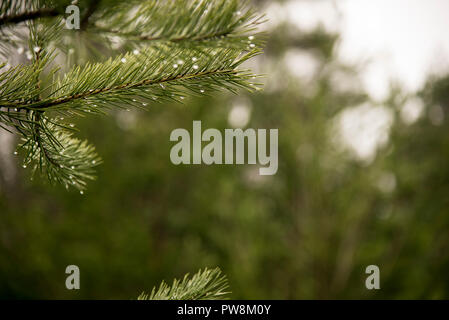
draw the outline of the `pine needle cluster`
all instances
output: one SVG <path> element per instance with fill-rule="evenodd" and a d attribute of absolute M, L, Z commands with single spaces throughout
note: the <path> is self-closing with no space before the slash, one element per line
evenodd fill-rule
<path fill-rule="evenodd" d="M 67 188 L 73 187 L 83 193 L 89 180 L 95 178 L 95 168 L 102 162 L 92 145 L 75 137 L 76 130 L 70 122 L 74 117 L 95 114 L 102 114 L 111 109 L 136 107 L 146 109 L 152 104 L 169 101 L 182 102 L 187 95 L 202 96 L 223 89 L 236 93 L 238 89 L 253 91 L 258 89 L 257 76 L 241 67 L 244 62 L 261 53 L 263 35 L 257 32 L 257 26 L 264 20 L 245 1 L 233 0 L 151 0 L 139 1 L 95 0 L 74 1 L 81 11 L 80 30 L 70 30 L 65 27 L 65 8 L 72 2 L 44 0 L 4 0 L 0 6 L 0 62 L 0 128 L 18 134 L 21 140 L 17 150 L 23 157 L 23 167 L 47 176 L 50 181 L 61 184 Z M 105 58 L 71 64 L 68 69 L 57 65 L 58 57 L 74 55 L 73 39 L 82 39 L 91 37 L 101 41 L 96 47 L 101 51 L 120 43 L 123 51 Z M 27 49 L 28 63 L 11 66 L 7 57 Z"/>

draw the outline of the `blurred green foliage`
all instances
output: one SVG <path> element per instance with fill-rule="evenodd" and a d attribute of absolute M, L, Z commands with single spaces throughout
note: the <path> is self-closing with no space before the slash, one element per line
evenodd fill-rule
<path fill-rule="evenodd" d="M 2 185 L 0 196 L 0 298 L 117 298 L 130 299 L 159 283 L 205 267 L 219 266 L 228 277 L 233 298 L 254 299 L 391 298 L 449 298 L 449 232 L 449 198 L 448 79 L 431 79 L 419 95 L 425 104 L 424 114 L 416 123 L 405 125 L 398 115 L 407 96 L 397 88 L 392 88 L 391 96 L 385 104 L 395 114 L 389 142 L 379 150 L 376 159 L 370 164 L 363 163 L 337 148 L 332 140 L 332 126 L 339 111 L 370 100 L 360 89 L 338 91 L 332 78 L 339 72 L 357 84 L 357 69 L 340 64 L 334 54 L 339 35 L 331 35 L 320 29 L 310 33 L 292 32 L 288 25 L 280 25 L 270 36 L 265 55 L 258 60 L 263 72 L 269 64 L 278 76 L 267 75 L 267 91 L 245 97 L 252 102 L 250 128 L 279 128 L 279 170 L 275 176 L 258 176 L 255 166 L 175 166 L 170 161 L 170 132 L 176 128 L 191 128 L 193 120 L 201 120 L 204 128 L 227 129 L 229 109 L 237 97 L 224 94 L 216 97 L 186 100 L 184 105 L 155 105 L 147 112 L 136 111 L 111 113 L 111 117 L 96 116 L 78 121 L 79 131 L 95 144 L 104 160 L 97 179 L 84 195 L 49 186 L 40 181 L 28 181 L 26 171 L 22 169 L 15 183 Z M 293 47 L 312 53 L 320 64 L 311 84 L 288 74 L 281 61 L 285 52 Z M 70 264 L 79 265 L 81 272 L 81 290 L 70 291 L 65 288 L 65 267 Z M 368 291 L 365 287 L 365 267 L 371 264 L 379 265 L 381 272 L 381 290 Z M 387 192 L 378 189 L 377 182 L 386 172 L 395 177 L 395 188 Z M 433 109 L 438 108 L 442 120 L 436 125 L 428 115 Z"/>

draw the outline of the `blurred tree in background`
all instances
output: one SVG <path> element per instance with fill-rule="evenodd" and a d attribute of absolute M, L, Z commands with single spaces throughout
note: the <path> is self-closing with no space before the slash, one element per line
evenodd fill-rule
<path fill-rule="evenodd" d="M 184 104 L 153 104 L 149 111 L 112 112 L 113 117 L 100 117 L 78 120 L 77 125 L 83 135 L 95 144 L 105 163 L 99 168 L 98 178 L 83 195 L 51 187 L 39 180 L 28 181 L 26 172 L 15 172 L 6 164 L 19 161 L 11 154 L 2 153 L 0 201 L 0 298 L 130 298 L 158 283 L 207 266 L 219 266 L 228 277 L 233 298 L 254 299 L 379 298 L 449 298 L 448 266 L 449 224 L 449 142 L 448 138 L 449 82 L 447 78 L 431 78 L 421 92 L 414 96 L 404 93 L 399 87 L 392 87 L 389 99 L 383 104 L 393 116 L 388 140 L 378 148 L 376 157 L 369 161 L 361 160 L 336 143 L 336 123 L 344 110 L 365 104 L 374 104 L 359 86 L 358 67 L 343 65 L 334 54 L 340 37 L 320 29 L 304 33 L 287 24 L 280 24 L 270 32 L 266 53 L 259 57 L 254 67 L 267 74 L 265 91 L 254 95 L 222 95 L 218 97 L 186 99 Z M 191 128 L 193 120 L 201 120 L 204 127 L 222 129 L 232 126 L 279 129 L 279 170 L 275 176 L 259 176 L 256 166 L 175 166 L 170 161 L 170 132 L 176 128 Z M 65 266 L 77 264 L 81 271 L 81 290 L 69 291 L 64 286 Z M 379 265 L 381 272 L 381 290 L 368 291 L 365 287 L 365 267 L 372 264 Z M 307 57 L 305 68 L 313 64 L 313 72 L 300 77 L 292 73 L 288 57 L 292 53 Z M 419 101 L 423 105 L 422 116 L 413 122 L 404 120 L 403 108 L 411 101 Z M 258 1 L 262 11 L 266 2 Z"/>

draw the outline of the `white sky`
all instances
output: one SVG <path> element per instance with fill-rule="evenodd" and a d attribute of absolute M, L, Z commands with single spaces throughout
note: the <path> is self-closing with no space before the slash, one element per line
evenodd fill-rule
<path fill-rule="evenodd" d="M 267 10 L 270 28 L 286 19 L 303 31 L 311 31 L 320 25 L 329 31 L 338 32 L 342 38 L 336 52 L 340 60 L 349 64 L 364 65 L 359 75 L 364 89 L 380 105 L 376 106 L 366 104 L 345 109 L 336 119 L 339 145 L 351 150 L 355 156 L 369 163 L 375 158 L 377 148 L 387 142 L 392 119 L 391 111 L 382 106 L 382 102 L 387 98 L 391 80 L 397 80 L 403 88 L 411 93 L 415 92 L 421 88 L 429 74 L 449 72 L 449 0 L 291 0 L 284 4 L 272 3 Z M 291 73 L 305 81 L 314 73 L 313 60 L 300 52 L 290 51 L 284 57 Z M 401 111 L 401 118 L 406 123 L 413 123 L 419 117 L 423 108 L 421 100 L 413 99 L 406 103 Z"/>
<path fill-rule="evenodd" d="M 281 6 L 274 3 L 268 8 L 268 16 L 271 24 L 275 24 L 283 19 L 287 19 L 303 30 L 311 30 L 320 24 L 324 25 L 328 30 L 341 32 L 342 40 L 337 53 L 342 61 L 353 63 L 364 61 L 371 61 L 361 75 L 364 87 L 373 98 L 380 101 L 385 98 L 388 92 L 390 79 L 398 79 L 409 91 L 416 91 L 421 87 L 429 72 L 440 72 L 449 71 L 449 0 L 292 0 Z"/>
<path fill-rule="evenodd" d="M 449 60 L 449 0 L 342 0 L 337 2 L 343 17 L 341 28 L 343 39 L 339 52 L 340 57 L 345 60 L 351 61 L 365 57 L 374 58 L 374 63 L 366 72 L 363 78 L 368 90 L 374 98 L 383 99 L 387 93 L 388 86 L 381 80 L 392 78 L 400 79 L 407 90 L 416 91 L 422 86 L 429 72 L 439 72 L 448 70 Z"/>

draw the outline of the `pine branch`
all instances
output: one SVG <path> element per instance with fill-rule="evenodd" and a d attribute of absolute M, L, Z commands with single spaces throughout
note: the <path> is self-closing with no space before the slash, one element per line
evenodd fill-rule
<path fill-rule="evenodd" d="M 175 279 L 172 285 L 170 286 L 163 281 L 158 288 L 154 287 L 151 292 L 151 294 L 142 293 L 138 298 L 138 300 L 220 300 L 225 299 L 228 294 L 228 281 L 219 268 L 211 269 L 204 268 L 204 271 L 199 270 L 190 280 L 187 273 L 182 281 Z"/>
<path fill-rule="evenodd" d="M 51 120 L 35 112 L 31 112 L 30 116 L 33 120 L 29 129 L 34 131 L 32 135 L 26 135 L 22 137 L 22 143 L 17 150 L 23 150 L 25 154 L 23 165 L 24 168 L 31 165 L 33 175 L 38 172 L 47 176 L 50 181 L 61 184 L 67 188 L 70 186 L 79 190 L 82 194 L 87 185 L 87 181 L 95 179 L 94 172 L 94 168 L 103 162 L 96 153 L 94 147 L 90 145 L 86 142 L 72 137 L 72 133 L 62 125 L 55 119 Z"/>
<path fill-rule="evenodd" d="M 41 7 L 37 7 L 38 1 L 22 0 L 3 0 L 0 5 L 0 28 L 5 25 L 12 24 L 16 24 L 30 20 L 35 20 L 40 18 L 53 17 L 60 15 L 63 11 L 61 10 L 62 6 L 51 6 L 47 3 L 50 1 L 41 1 Z"/>
<path fill-rule="evenodd" d="M 161 41 L 184 42 L 215 40 L 226 37 L 235 38 L 239 40 L 245 39 L 257 26 L 263 22 L 263 16 L 258 15 L 247 5 L 247 1 L 231 0 L 171 0 L 167 1 L 124 1 L 116 11 L 105 10 L 98 13 L 95 17 L 94 29 L 103 32 L 133 40 L 146 41 Z"/>
<path fill-rule="evenodd" d="M 63 117 L 76 116 L 95 113 L 103 113 L 112 108 L 145 107 L 153 102 L 173 101 L 182 102 L 187 95 L 201 96 L 217 90 L 225 89 L 235 93 L 241 88 L 253 91 L 260 87 L 253 80 L 258 77 L 248 71 L 239 69 L 244 62 L 261 53 L 259 46 L 263 41 L 262 37 L 251 34 L 258 19 L 254 12 L 236 0 L 209 0 L 129 1 L 119 3 L 117 8 L 116 0 L 104 0 L 101 4 L 85 11 L 87 28 L 92 30 L 90 21 L 94 21 L 99 17 L 111 17 L 111 26 L 116 23 L 122 33 L 131 36 L 131 31 L 142 32 L 141 36 L 156 37 L 149 47 L 141 47 L 103 62 L 91 63 L 73 67 L 69 72 L 62 74 L 53 66 L 57 51 L 48 49 L 56 43 L 65 41 L 61 18 L 28 20 L 25 25 L 29 29 L 28 44 L 32 57 L 30 65 L 20 65 L 8 69 L 6 64 L 0 65 L 0 128 L 19 134 L 23 140 L 18 150 L 24 151 L 23 166 L 46 175 L 50 181 L 77 188 L 82 192 L 86 187 L 87 181 L 94 178 L 94 169 L 101 161 L 92 146 L 73 137 L 73 125 L 63 123 Z M 1 17 L 9 16 L 40 9 L 38 0 L 27 2 L 17 0 L 1 6 Z M 13 34 L 15 28 L 8 28 L 8 34 L 0 30 L 0 35 Z M 116 4 L 113 10 L 106 9 L 108 3 Z M 45 0 L 46 5 L 55 5 L 55 1 Z M 55 113 L 60 117 L 52 118 L 48 115 Z M 143 41 L 141 45 L 146 45 L 149 41 Z"/>
<path fill-rule="evenodd" d="M 40 46 L 46 42 L 36 30 L 36 25 L 30 21 L 29 25 L 30 35 L 30 43 L 34 47 L 32 64 L 28 66 L 20 66 L 11 69 L 0 75 L 0 80 L 4 85 L 0 91 L 0 119 L 5 119 L 4 123 L 16 129 L 22 137 L 22 143 L 19 147 L 25 154 L 23 164 L 24 168 L 31 165 L 33 175 L 38 171 L 42 174 L 46 174 L 49 180 L 63 185 L 76 187 L 82 194 L 88 180 L 92 180 L 94 172 L 93 168 L 101 162 L 93 147 L 72 137 L 72 133 L 55 119 L 51 120 L 46 117 L 43 111 L 21 110 L 15 108 L 13 112 L 9 111 L 10 103 L 6 104 L 8 111 L 1 111 L 5 104 L 1 102 L 13 98 L 18 98 L 18 94 L 22 95 L 21 100 L 33 103 L 41 100 L 41 75 L 43 70 L 52 59 L 52 54 L 48 54 Z M 16 77 L 11 81 L 11 76 Z M 15 89 L 14 85 L 19 85 Z"/>
<path fill-rule="evenodd" d="M 8 16 L 0 17 L 0 26 L 7 24 L 14 23 L 18 23 L 39 18 L 48 17 L 53 17 L 59 15 L 59 11 L 55 9 L 51 8 L 47 8 L 49 9 L 42 9 L 28 12 L 24 12 L 20 14 Z"/>
<path fill-rule="evenodd" d="M 8 105 L 19 110 L 41 110 L 75 111 L 79 113 L 98 112 L 102 108 L 108 109 L 119 101 L 138 107 L 142 107 L 155 100 L 162 101 L 172 100 L 181 101 L 187 93 L 204 94 L 206 90 L 228 89 L 234 93 L 237 87 L 256 90 L 258 85 L 251 83 L 254 75 L 236 68 L 250 58 L 260 53 L 260 50 L 256 49 L 243 55 L 238 51 L 230 49 L 211 49 L 199 51 L 171 45 L 160 45 L 147 48 L 140 52 L 129 53 L 104 63 L 88 64 L 83 68 L 75 67 L 52 86 L 50 96 L 37 102 L 25 103 L 14 103 Z"/>

